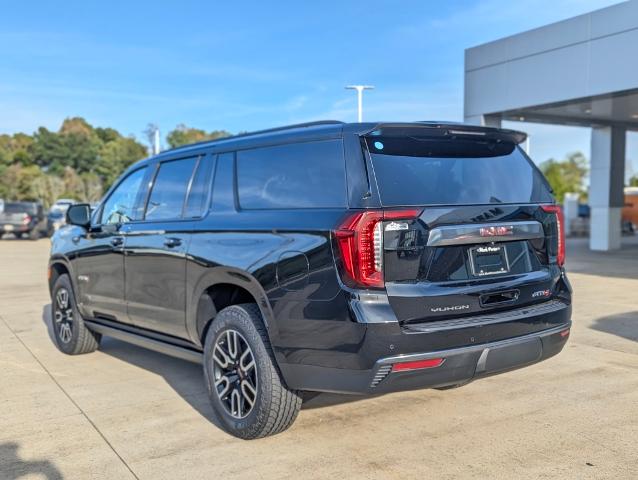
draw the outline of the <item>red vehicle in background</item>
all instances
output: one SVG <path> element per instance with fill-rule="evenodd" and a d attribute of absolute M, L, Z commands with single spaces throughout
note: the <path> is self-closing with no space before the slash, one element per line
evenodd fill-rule
<path fill-rule="evenodd" d="M 622 217 L 623 229 L 624 231 L 628 226 L 632 232 L 636 231 L 638 224 L 638 187 L 626 187 L 624 191 L 625 197 L 625 205 L 621 212 Z"/>

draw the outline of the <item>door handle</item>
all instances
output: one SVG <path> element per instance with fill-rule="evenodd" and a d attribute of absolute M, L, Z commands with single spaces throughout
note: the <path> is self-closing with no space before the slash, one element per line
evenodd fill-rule
<path fill-rule="evenodd" d="M 179 246 L 182 244 L 182 240 L 179 238 L 170 237 L 165 239 L 164 244 L 166 247 L 170 248 L 174 248 Z"/>
<path fill-rule="evenodd" d="M 113 237 L 110 241 L 111 245 L 116 247 L 121 246 L 123 245 L 124 241 L 123 237 Z"/>

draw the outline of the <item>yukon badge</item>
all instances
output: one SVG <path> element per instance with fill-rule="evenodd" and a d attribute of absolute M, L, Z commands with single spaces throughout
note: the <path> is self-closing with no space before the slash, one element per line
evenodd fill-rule
<path fill-rule="evenodd" d="M 466 304 L 464 305 L 455 305 L 451 306 L 439 307 L 430 308 L 431 311 L 436 313 L 452 311 L 456 311 L 469 309 L 471 307 L 470 306 Z"/>

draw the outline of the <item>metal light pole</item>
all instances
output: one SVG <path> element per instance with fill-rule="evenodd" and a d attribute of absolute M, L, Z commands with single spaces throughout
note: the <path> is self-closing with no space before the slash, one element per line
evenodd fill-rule
<path fill-rule="evenodd" d="M 374 89 L 374 86 L 366 85 L 350 85 L 345 87 L 347 89 L 356 90 L 358 99 L 358 122 L 361 123 L 363 118 L 363 106 L 362 102 L 363 98 L 363 91 L 366 90 Z"/>
<path fill-rule="evenodd" d="M 147 138 L 149 143 L 151 155 L 155 155 L 160 153 L 160 136 L 159 127 L 155 124 L 149 123 L 143 133 Z"/>
<path fill-rule="evenodd" d="M 159 128 L 156 128 L 154 132 L 153 143 L 153 153 L 156 155 L 160 153 L 160 133 Z"/>

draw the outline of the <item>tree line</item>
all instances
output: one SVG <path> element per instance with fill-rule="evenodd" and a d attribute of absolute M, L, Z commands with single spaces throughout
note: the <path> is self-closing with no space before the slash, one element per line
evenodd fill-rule
<path fill-rule="evenodd" d="M 42 201 L 46 208 L 59 198 L 71 198 L 84 202 L 95 203 L 126 168 L 149 154 L 147 146 L 141 143 L 133 136 L 125 136 L 113 128 L 94 127 L 81 117 L 66 118 L 57 132 L 41 127 L 31 135 L 20 133 L 0 135 L 0 198 L 8 200 Z M 228 136 L 229 132 L 217 130 L 209 132 L 181 124 L 167 134 L 166 140 L 170 149 L 189 143 Z"/>
<path fill-rule="evenodd" d="M 587 159 L 582 153 L 577 152 L 569 155 L 562 161 L 558 161 L 554 159 L 550 159 L 540 164 L 539 167 L 547 179 L 554 192 L 558 202 L 562 203 L 566 193 L 578 193 L 582 201 L 586 201 L 588 197 L 588 193 L 585 187 L 585 179 L 589 171 Z M 633 175 L 627 183 L 627 186 L 638 186 L 638 175 Z"/>
<path fill-rule="evenodd" d="M 71 198 L 84 202 L 95 203 L 126 168 L 149 154 L 147 146 L 141 143 L 133 136 L 124 136 L 113 128 L 94 127 L 81 117 L 66 118 L 57 132 L 41 127 L 32 135 L 21 133 L 0 135 L 0 198 L 7 200 L 23 200 L 42 201 L 47 208 L 58 198 Z M 539 164 L 555 193 L 558 201 L 562 203 L 565 193 L 570 192 L 579 193 L 584 200 L 586 196 L 584 181 L 588 171 L 586 158 L 581 152 L 568 155 L 562 162 L 551 159 Z M 224 130 L 207 131 L 179 124 L 166 135 L 166 142 L 171 149 L 187 144 L 226 137 L 232 134 Z M 634 176 L 629 183 L 633 186 L 638 186 L 638 176 Z"/>

